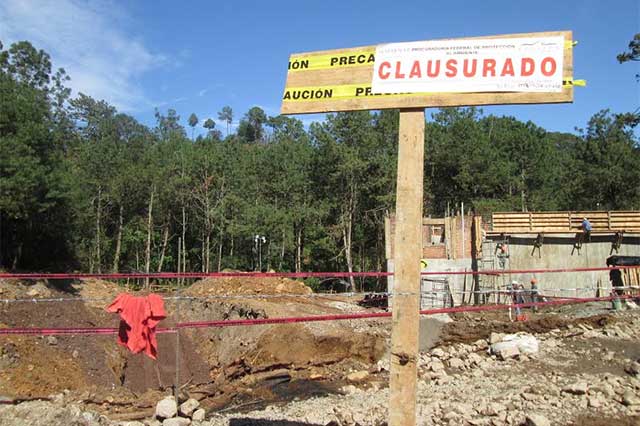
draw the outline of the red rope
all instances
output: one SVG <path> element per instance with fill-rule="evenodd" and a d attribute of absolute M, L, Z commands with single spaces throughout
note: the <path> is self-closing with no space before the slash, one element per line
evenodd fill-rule
<path fill-rule="evenodd" d="M 394 276 L 393 272 L 314 272 L 280 273 L 245 272 L 188 273 L 106 273 L 102 274 L 76 273 L 0 273 L 0 279 L 12 279 L 33 280 L 46 279 L 53 280 L 70 279 L 74 280 L 87 279 L 160 279 L 191 278 L 195 279 L 202 278 L 229 278 L 233 277 L 254 278 L 309 278 L 313 277 L 322 278 L 374 277 L 383 277 Z M 640 266 L 628 266 L 580 268 L 534 269 L 464 271 L 431 271 L 421 272 L 422 276 L 463 275 L 496 275 L 529 273 L 533 274 L 554 273 L 608 271 L 614 269 L 638 269 Z"/>
<path fill-rule="evenodd" d="M 179 329 L 202 328 L 216 328 L 234 326 L 246 326 L 272 324 L 330 321 L 375 318 L 387 318 L 393 315 L 389 312 L 379 312 L 371 313 L 363 313 L 291 317 L 267 318 L 232 320 L 221 320 L 177 323 L 176 327 L 158 328 L 157 333 L 173 333 Z M 575 299 L 561 299 L 543 302 L 503 305 L 461 306 L 456 307 L 421 310 L 419 314 L 428 315 L 446 313 L 456 313 L 503 310 L 515 307 L 522 307 L 547 306 L 609 301 L 616 299 L 628 299 L 636 296 L 627 295 L 617 296 L 599 297 Z M 116 334 L 119 330 L 115 328 L 0 328 L 0 335 L 55 335 L 84 334 Z"/>

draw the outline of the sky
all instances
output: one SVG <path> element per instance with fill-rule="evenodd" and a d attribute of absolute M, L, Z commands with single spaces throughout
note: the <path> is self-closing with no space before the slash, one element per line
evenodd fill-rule
<path fill-rule="evenodd" d="M 511 115 L 523 121 L 529 120 L 551 131 L 575 132 L 575 127 L 584 128 L 593 114 L 606 107 L 614 112 L 634 112 L 640 105 L 640 83 L 636 82 L 635 74 L 640 72 L 640 63 L 618 64 L 616 55 L 624 51 L 634 34 L 640 31 L 640 0 L 580 1 L 403 1 L 308 0 L 286 1 L 172 1 L 0 0 L 0 39 L 5 46 L 19 40 L 28 40 L 51 55 L 55 67 L 64 67 L 71 77 L 70 85 L 74 94 L 81 92 L 106 101 L 148 125 L 154 125 L 154 110 L 176 109 L 185 125 L 189 115 L 194 112 L 202 123 L 209 117 L 217 121 L 217 113 L 227 104 L 234 110 L 234 127 L 251 106 L 259 106 L 270 116 L 278 114 L 287 72 L 288 57 L 292 53 L 371 45 L 384 43 L 545 31 L 570 30 L 579 44 L 574 48 L 574 79 L 587 79 L 587 87 L 576 87 L 573 104 L 483 106 L 484 114 Z M 306 124 L 323 119 L 324 115 L 302 115 L 297 117 Z M 226 131 L 226 126 L 218 121 L 218 128 Z"/>

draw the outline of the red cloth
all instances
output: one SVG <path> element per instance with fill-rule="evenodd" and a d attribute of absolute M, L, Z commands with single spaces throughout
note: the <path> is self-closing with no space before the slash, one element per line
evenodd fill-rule
<path fill-rule="evenodd" d="M 155 294 L 151 294 L 145 297 L 135 297 L 127 293 L 123 293 L 118 295 L 114 301 L 105 309 L 109 312 L 119 313 L 121 318 L 118 340 L 119 344 L 126 347 L 133 353 L 143 352 L 153 359 L 157 359 L 157 342 L 155 330 L 160 321 L 166 317 L 163 299 L 159 296 Z"/>

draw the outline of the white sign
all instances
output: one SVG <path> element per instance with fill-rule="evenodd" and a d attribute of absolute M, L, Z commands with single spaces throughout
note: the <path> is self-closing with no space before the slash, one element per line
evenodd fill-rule
<path fill-rule="evenodd" d="M 372 94 L 441 92 L 562 92 L 564 37 L 560 36 L 547 37 L 449 40 L 385 44 L 376 47 L 372 84 Z"/>

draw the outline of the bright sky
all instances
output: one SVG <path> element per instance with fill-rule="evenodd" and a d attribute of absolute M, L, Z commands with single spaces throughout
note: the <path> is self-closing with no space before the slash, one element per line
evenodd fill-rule
<path fill-rule="evenodd" d="M 575 127 L 584 127 L 590 116 L 604 107 L 616 112 L 634 111 L 640 104 L 640 85 L 634 78 L 640 71 L 639 63 L 617 64 L 616 55 L 625 50 L 632 36 L 640 30 L 639 0 L 581 1 L 406 1 L 335 1 L 201 1 L 179 2 L 172 0 L 121 2 L 66 0 L 0 0 L 0 39 L 6 45 L 18 40 L 28 40 L 51 54 L 56 67 L 64 67 L 70 75 L 72 88 L 111 103 L 147 124 L 152 125 L 154 109 L 176 108 L 184 124 L 190 113 L 195 112 L 202 124 L 207 117 L 217 118 L 217 113 L 225 104 L 233 107 L 235 124 L 251 106 L 261 106 L 269 116 L 278 114 L 286 75 L 288 56 L 292 53 L 395 42 L 570 29 L 579 43 L 574 50 L 574 78 L 588 80 L 587 88 L 576 88 L 574 104 L 483 107 L 485 113 L 514 115 L 522 120 L 530 120 L 549 130 L 573 132 Z M 306 124 L 323 116 L 299 116 Z"/>

